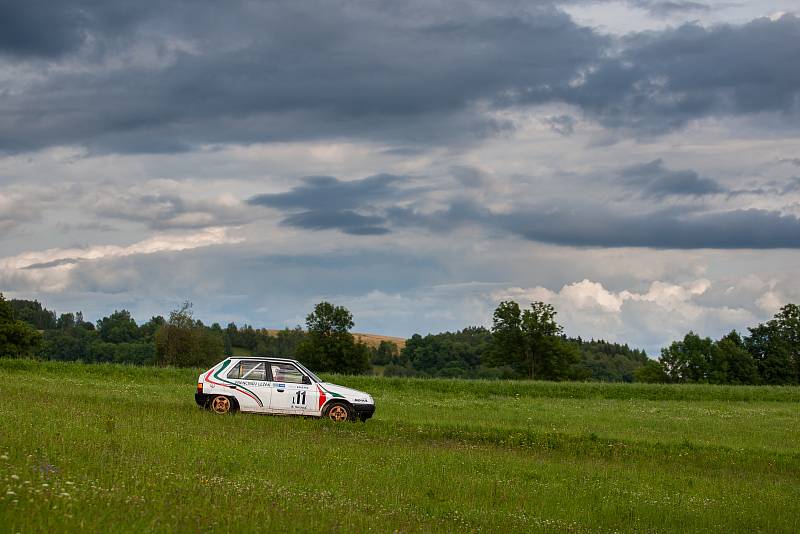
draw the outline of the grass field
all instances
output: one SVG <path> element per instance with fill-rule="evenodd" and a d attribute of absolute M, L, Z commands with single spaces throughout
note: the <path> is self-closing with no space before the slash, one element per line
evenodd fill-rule
<path fill-rule="evenodd" d="M 800 532 L 800 388 L 677 386 L 390 379 L 369 377 L 331 377 L 334 381 L 373 393 L 378 411 L 370 422 L 338 424 L 310 419 L 245 415 L 217 416 L 196 407 L 192 396 L 198 371 L 0 360 L 0 530 L 9 532 L 50 531 L 196 531 L 241 532 L 273 530 L 340 532 L 488 531 L 597 532 L 629 531 Z"/>

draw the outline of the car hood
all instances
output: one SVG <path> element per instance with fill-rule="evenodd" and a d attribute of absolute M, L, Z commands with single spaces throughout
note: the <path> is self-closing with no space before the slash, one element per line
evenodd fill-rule
<path fill-rule="evenodd" d="M 368 393 L 328 382 L 324 382 L 319 385 L 328 393 L 332 395 L 334 398 L 339 395 L 352 402 L 362 402 L 373 403 L 373 399 Z"/>

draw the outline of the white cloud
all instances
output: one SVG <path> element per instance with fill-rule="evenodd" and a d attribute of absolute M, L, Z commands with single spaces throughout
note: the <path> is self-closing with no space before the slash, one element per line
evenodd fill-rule
<path fill-rule="evenodd" d="M 700 279 L 685 285 L 679 285 L 666 283 L 659 281 L 653 281 L 647 293 L 634 293 L 627 291 L 622 291 L 618 296 L 624 300 L 634 300 L 651 302 L 667 310 L 674 311 L 683 307 L 695 297 L 701 295 L 707 291 L 711 286 L 710 282 L 706 279 Z"/>
<path fill-rule="evenodd" d="M 619 312 L 624 301 L 624 296 L 615 294 L 605 289 L 602 284 L 585 279 L 580 282 L 566 285 L 560 290 L 560 296 L 570 302 L 578 309 L 583 309 L 587 310 L 598 309 L 608 312 Z"/>
<path fill-rule="evenodd" d="M 509 299 L 517 300 L 523 307 L 534 301 L 542 301 L 552 304 L 558 312 L 558 319 L 568 334 L 628 343 L 646 349 L 650 355 L 656 355 L 661 347 L 682 336 L 692 329 L 704 335 L 716 337 L 733 328 L 742 329 L 746 326 L 754 324 L 757 318 L 752 312 L 742 307 L 732 308 L 723 304 L 703 303 L 698 300 L 711 289 L 712 285 L 708 279 L 701 278 L 682 284 L 671 283 L 657 280 L 650 283 L 646 291 L 623 290 L 616 292 L 608 290 L 602 283 L 587 279 L 565 285 L 557 292 L 539 286 L 530 288 L 512 287 L 492 292 L 489 297 L 494 303 Z"/>
<path fill-rule="evenodd" d="M 501 300 L 515 300 L 524 308 L 534 301 L 542 301 L 552 304 L 558 312 L 557 319 L 568 335 L 627 343 L 635 347 L 643 348 L 652 356 L 657 356 L 661 348 L 692 330 L 706 336 L 719 337 L 733 328 L 741 330 L 756 323 L 760 319 L 746 309 L 699 301 L 712 287 L 708 279 L 697 279 L 682 284 L 654 281 L 643 291 L 611 291 L 600 282 L 584 279 L 576 282 L 564 284 L 558 292 L 541 286 L 503 288 L 494 283 L 467 283 L 425 287 L 403 292 L 391 293 L 374 290 L 359 296 L 337 295 L 319 295 L 306 301 L 307 309 L 323 298 L 344 305 L 353 312 L 359 330 L 405 336 L 411 331 L 423 334 L 463 328 L 472 325 L 491 326 L 492 312 Z"/>
<path fill-rule="evenodd" d="M 766 312 L 773 314 L 777 312 L 786 302 L 785 298 L 781 296 L 776 292 L 772 291 L 768 291 L 761 296 L 756 302 L 759 307 Z"/>
<path fill-rule="evenodd" d="M 237 243 L 243 241 L 240 237 L 229 235 L 229 230 L 225 228 L 209 228 L 202 231 L 188 234 L 158 234 L 128 246 L 112 245 L 99 245 L 82 248 L 56 248 L 39 251 L 30 251 L 0 259 L 0 283 L 11 286 L 22 286 L 31 291 L 60 292 L 68 288 L 71 274 L 85 262 L 92 262 L 165 252 L 177 252 L 216 245 Z"/>

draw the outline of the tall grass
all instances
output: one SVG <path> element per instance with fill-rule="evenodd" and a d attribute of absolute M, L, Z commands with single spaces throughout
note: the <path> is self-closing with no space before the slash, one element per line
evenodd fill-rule
<path fill-rule="evenodd" d="M 559 382 L 516 380 L 449 379 L 382 377 L 363 375 L 347 375 L 325 374 L 324 379 L 356 388 L 414 394 L 443 393 L 481 398 L 516 396 L 532 398 L 650 400 L 697 401 L 729 401 L 800 402 L 800 386 L 741 386 L 698 384 L 665 384 L 578 382 Z M 146 379 L 167 381 L 178 380 L 194 381 L 204 369 L 198 368 L 153 367 L 106 363 L 75 366 L 73 362 L 41 361 L 22 359 L 0 359 L 0 372 L 36 372 L 40 374 L 78 374 L 126 380 Z"/>
<path fill-rule="evenodd" d="M 310 419 L 245 415 L 219 417 L 195 407 L 192 395 L 199 370 L 0 360 L 0 530 L 12 532 L 137 531 L 340 531 L 413 532 L 448 531 L 572 532 L 739 531 L 796 532 L 800 526 L 800 415 L 794 390 L 779 388 L 747 388 L 746 395 L 711 386 L 668 388 L 649 386 L 330 377 L 338 382 L 372 392 L 379 410 L 367 424 L 337 424 Z"/>

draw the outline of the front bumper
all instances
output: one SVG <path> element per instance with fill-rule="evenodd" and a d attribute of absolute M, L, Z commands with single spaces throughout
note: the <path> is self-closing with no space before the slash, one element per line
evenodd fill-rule
<path fill-rule="evenodd" d="M 357 416 L 360 420 L 365 421 L 373 416 L 375 411 L 375 404 L 353 404 L 352 406 Z"/>

